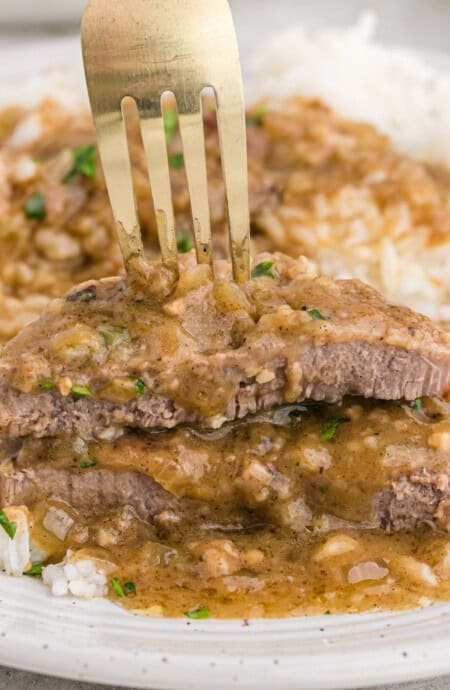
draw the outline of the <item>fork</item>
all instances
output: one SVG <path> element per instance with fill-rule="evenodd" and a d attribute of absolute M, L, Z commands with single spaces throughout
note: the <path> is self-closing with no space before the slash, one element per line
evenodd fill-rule
<path fill-rule="evenodd" d="M 232 16 L 227 0 L 89 0 L 82 24 L 82 45 L 87 84 L 97 135 L 99 150 L 121 250 L 128 271 L 132 257 L 144 254 L 132 180 L 124 111 L 124 99 L 133 98 L 138 109 L 156 217 L 158 236 L 163 263 L 178 272 L 177 243 L 161 97 L 168 91 L 175 95 L 192 213 L 197 262 L 212 264 L 211 233 L 201 96 L 204 87 L 212 87 L 215 93 L 218 128 L 228 215 L 231 253 L 235 281 L 242 282 L 249 279 L 249 209 L 245 114 L 239 54 Z"/>

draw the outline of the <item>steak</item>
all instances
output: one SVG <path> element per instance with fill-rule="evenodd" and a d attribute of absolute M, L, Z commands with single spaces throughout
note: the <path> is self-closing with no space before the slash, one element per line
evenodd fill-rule
<path fill-rule="evenodd" d="M 0 475 L 0 506 L 25 504 L 30 507 L 46 499 L 57 500 L 67 503 L 82 513 L 93 514 L 124 506 L 131 506 L 142 520 L 149 520 L 166 509 L 174 508 L 177 500 L 167 492 L 150 477 L 134 471 L 121 472 L 95 468 L 77 471 L 61 469 L 38 463 L 36 466 L 19 469 Z"/>
<path fill-rule="evenodd" d="M 156 261 L 145 267 L 148 286 L 113 278 L 79 287 L 50 305 L 42 316 L 6 345 L 0 363 L 0 429 L 11 437 L 56 435 L 62 433 L 103 434 L 113 426 L 144 429 L 169 428 L 188 422 L 213 427 L 277 405 L 307 400 L 334 402 L 349 394 L 368 398 L 413 400 L 422 396 L 447 397 L 450 386 L 450 336 L 428 319 L 404 307 L 389 306 L 377 292 L 356 280 L 334 281 L 311 273 L 305 260 L 295 261 L 280 254 L 260 256 L 258 265 L 261 276 L 240 287 L 229 281 L 229 265 L 219 261 L 216 272 L 217 282 L 212 281 L 205 266 L 194 266 L 192 255 L 186 259 L 179 282 L 175 285 Z"/>
<path fill-rule="evenodd" d="M 46 499 L 61 501 L 68 504 L 81 513 L 103 513 L 108 510 L 128 506 L 133 508 L 139 518 L 149 521 L 156 516 L 166 510 L 174 509 L 178 503 L 177 499 L 148 476 L 139 472 L 127 471 L 122 472 L 95 468 L 78 472 L 41 465 L 20 469 L 0 475 L 0 506 L 25 504 L 30 507 Z M 410 531 L 423 526 L 448 530 L 450 513 L 450 494 L 448 475 L 436 474 L 424 469 L 419 473 L 394 481 L 377 495 L 374 502 L 373 516 L 369 524 L 371 528 L 378 528 L 390 533 L 406 530 Z"/>
<path fill-rule="evenodd" d="M 377 498 L 374 511 L 375 523 L 388 532 L 394 532 L 402 530 L 412 530 L 424 525 L 450 530 L 450 499 L 449 478 L 447 474 L 432 472 L 426 468 L 422 468 L 422 470 L 409 476 L 404 476 L 393 482 L 391 486 L 383 490 Z"/>
<path fill-rule="evenodd" d="M 81 513 L 98 513 L 111 508 L 131 505 L 140 517 L 147 520 L 170 507 L 193 515 L 193 504 L 198 504 L 197 516 L 201 522 L 212 520 L 239 523 L 245 514 L 251 521 L 281 526 L 300 532 L 307 526 L 319 528 L 324 515 L 331 518 L 331 525 L 382 529 L 387 532 L 415 529 L 424 525 L 444 531 L 450 531 L 450 406 L 437 400 L 414 401 L 413 406 L 397 402 L 376 402 L 347 398 L 337 405 L 315 404 L 285 407 L 213 430 L 184 426 L 163 433 L 130 431 L 106 440 L 76 436 L 17 439 L 3 450 L 4 463 L 0 475 L 0 505 L 39 504 L 46 500 L 58 500 L 68 503 Z"/>

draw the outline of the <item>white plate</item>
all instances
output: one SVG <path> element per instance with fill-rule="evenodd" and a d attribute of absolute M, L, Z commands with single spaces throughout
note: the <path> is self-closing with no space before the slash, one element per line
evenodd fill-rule
<path fill-rule="evenodd" d="M 242 621 L 199 621 L 151 619 L 130 615 L 107 601 L 79 601 L 53 598 L 42 584 L 27 578 L 15 579 L 0 575 L 0 664 L 47 674 L 96 682 L 164 690 L 229 690 L 235 687 L 250 690 L 317 690 L 364 687 L 381 683 L 414 680 L 450 673 L 450 605 L 434 606 L 420 611 L 403 614 L 390 614 L 316 617 L 296 619 L 251 621 L 247 628 Z M 25 48 L 8 48 L 7 59 L 0 60 L 0 80 L 2 96 L 19 91 L 13 86 L 48 63 L 82 70 L 77 39 L 30 44 Z M 7 82 L 12 90 L 4 89 Z"/>
<path fill-rule="evenodd" d="M 97 682 L 163 690 L 228 690 L 235 688 L 254 690 L 314 690 L 364 687 L 385 682 L 413 680 L 450 672 L 450 605 L 436 606 L 413 613 L 343 616 L 324 616 L 298 619 L 250 621 L 247 627 L 243 621 L 194 621 L 145 618 L 128 614 L 109 602 L 54 599 L 39 582 L 2 576 L 0 580 L 0 663 L 22 669 Z"/>

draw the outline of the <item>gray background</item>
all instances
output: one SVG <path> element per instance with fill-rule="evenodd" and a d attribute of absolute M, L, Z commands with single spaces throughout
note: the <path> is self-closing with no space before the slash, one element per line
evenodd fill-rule
<path fill-rule="evenodd" d="M 379 35 L 385 42 L 398 44 L 430 51 L 450 51 L 450 0 L 235 0 L 231 0 L 236 21 L 242 51 L 246 56 L 256 50 L 264 50 L 265 38 L 272 32 L 300 22 L 312 28 L 324 25 L 344 26 L 350 22 L 354 22 L 360 12 L 366 9 L 374 9 L 379 16 Z M 93 690 L 102 686 L 46 677 L 0 667 L 0 689 L 17 690 Z M 25 41 L 32 35 L 53 36 L 76 32 L 76 26 L 37 26 L 28 20 L 27 25 L 0 27 L 0 48 L 7 43 Z M 378 690 L 450 690 L 450 676 L 443 679 L 391 686 L 384 686 Z M 120 690 L 111 686 L 108 690 Z"/>
<path fill-rule="evenodd" d="M 97 688 L 102 690 L 106 687 L 96 684 L 90 684 L 73 681 L 67 681 L 6 669 L 0 669 L 0 689 L 5 690 L 94 690 Z M 450 686 L 450 679 L 441 679 L 433 681 L 422 681 L 415 683 L 398 685 L 380 686 L 377 690 L 447 690 Z M 107 690 L 126 690 L 126 689 L 115 686 L 108 686 Z M 366 688 L 362 688 L 359 690 L 366 690 Z"/>

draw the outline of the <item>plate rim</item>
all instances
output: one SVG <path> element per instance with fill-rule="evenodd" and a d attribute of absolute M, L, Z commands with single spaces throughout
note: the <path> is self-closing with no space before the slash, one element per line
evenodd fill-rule
<path fill-rule="evenodd" d="M 411 612 L 315 616 L 299 618 L 251 620 L 248 626 L 241 620 L 187 621 L 183 619 L 148 618 L 131 614 L 107 600 L 86 601 L 67 598 L 54 598 L 41 582 L 11 578 L 3 574 L 0 578 L 0 663 L 13 668 L 83 681 L 139 688 L 155 687 L 160 690 L 228 690 L 231 686 L 247 690 L 272 690 L 274 686 L 288 690 L 334 690 L 376 686 L 385 683 L 414 681 L 450 674 L 450 602 Z M 355 654 L 355 640 L 360 640 Z"/>

